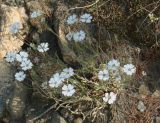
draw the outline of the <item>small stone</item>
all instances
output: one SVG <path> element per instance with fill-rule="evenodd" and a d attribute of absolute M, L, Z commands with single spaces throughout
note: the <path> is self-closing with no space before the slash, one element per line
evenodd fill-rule
<path fill-rule="evenodd" d="M 38 33 L 37 32 L 33 32 L 32 35 L 33 40 L 39 43 L 40 39 L 40 37 Z"/>
<path fill-rule="evenodd" d="M 140 112 L 144 112 L 146 109 L 146 107 L 142 101 L 140 101 L 139 100 L 138 105 L 137 107 Z"/>
<path fill-rule="evenodd" d="M 142 98 L 144 98 L 148 95 L 149 95 L 150 92 L 147 86 L 143 85 L 142 84 L 139 88 L 139 93 Z"/>
<path fill-rule="evenodd" d="M 74 120 L 74 123 L 82 123 L 83 122 L 82 118 L 78 118 Z"/>
<path fill-rule="evenodd" d="M 34 121 L 30 120 L 29 120 L 25 123 L 34 123 Z"/>
<path fill-rule="evenodd" d="M 152 97 L 156 97 L 154 98 L 159 97 L 160 97 L 160 91 L 158 90 L 156 90 L 152 95 Z"/>

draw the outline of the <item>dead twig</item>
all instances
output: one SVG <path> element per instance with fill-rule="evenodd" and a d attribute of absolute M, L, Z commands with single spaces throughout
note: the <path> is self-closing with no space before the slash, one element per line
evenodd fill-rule
<path fill-rule="evenodd" d="M 138 13 L 139 11 L 144 10 L 144 8 L 148 7 L 152 5 L 156 5 L 155 4 L 157 5 L 160 1 L 160 0 L 156 2 L 154 2 L 152 3 L 147 5 L 144 7 L 142 7 L 138 10 L 128 17 L 127 16 L 127 20 L 128 20 L 134 15 Z M 153 8 L 152 12 L 155 11 L 155 9 L 157 9 L 157 8 L 154 9 Z"/>
<path fill-rule="evenodd" d="M 50 111 L 56 107 L 55 105 L 57 104 L 53 105 L 47 109 L 47 110 L 36 117 L 31 120 L 29 120 L 33 122 L 39 119 Z"/>
<path fill-rule="evenodd" d="M 78 7 L 70 8 L 69 11 L 72 10 L 78 9 L 89 8 L 97 4 L 100 0 L 96 0 L 95 2 L 89 5 L 84 6 L 82 7 Z"/>

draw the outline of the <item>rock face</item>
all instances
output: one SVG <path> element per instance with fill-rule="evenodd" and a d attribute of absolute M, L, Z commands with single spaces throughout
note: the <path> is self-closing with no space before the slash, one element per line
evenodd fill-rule
<path fill-rule="evenodd" d="M 14 78 L 13 75 L 13 70 L 11 66 L 7 63 L 4 61 L 0 61 L 0 118 L 4 117 L 3 116 L 3 112 L 5 109 L 5 104 L 6 100 L 10 97 L 9 93 L 10 95 L 10 91 L 12 87 L 13 83 L 12 83 Z"/>
<path fill-rule="evenodd" d="M 22 119 L 25 119 L 22 116 L 24 115 L 24 111 L 26 102 L 27 91 L 26 86 L 21 83 L 14 82 L 14 76 L 15 70 L 14 72 L 13 66 L 12 66 L 4 61 L 0 61 L 0 119 L 3 118 L 4 111 L 7 109 L 11 117 L 11 122 L 14 123 L 22 123 Z"/>
<path fill-rule="evenodd" d="M 27 26 L 26 21 L 27 23 L 27 17 L 25 13 L 25 9 L 23 7 L 17 8 L 19 7 L 6 6 L 8 5 L 1 4 L 0 7 L 0 12 L 1 16 L 0 21 L 0 53 L 0 61 L 4 57 L 7 52 L 16 51 L 20 50 L 22 45 L 24 44 L 23 39 L 25 38 L 26 34 L 23 34 L 27 32 Z M 17 21 L 19 24 L 19 29 L 20 29 L 18 34 L 16 35 L 11 34 L 10 29 L 12 24 L 16 23 Z"/>
<path fill-rule="evenodd" d="M 8 109 L 11 116 L 12 122 L 19 123 L 24 122 L 24 120 L 25 120 L 23 116 L 24 116 L 24 113 L 26 105 L 27 89 L 25 85 L 23 83 L 15 82 L 14 89 L 12 93 L 13 93 L 11 98 L 9 102 Z"/>
<path fill-rule="evenodd" d="M 0 102 L 0 117 L 3 117 L 3 113 L 4 109 L 7 109 L 10 115 L 12 120 L 11 122 L 14 123 L 23 122 L 18 120 L 21 119 L 25 119 L 22 117 L 24 113 L 25 105 L 26 94 L 26 90 L 25 86 L 20 83 L 18 83 L 14 82 L 14 72 L 11 65 L 2 60 L 3 59 L 7 52 L 18 52 L 21 48 L 21 47 L 24 43 L 24 41 L 28 32 L 27 19 L 28 19 L 26 14 L 25 13 L 25 9 L 22 7 L 17 7 L 9 6 L 2 4 L 0 6 L 0 15 L 1 13 L 0 22 L 0 71 L 0 97 L 1 95 Z M 11 32 L 11 27 L 14 23 L 18 23 L 19 24 L 18 31 L 16 34 L 13 34 L 13 32 Z"/>

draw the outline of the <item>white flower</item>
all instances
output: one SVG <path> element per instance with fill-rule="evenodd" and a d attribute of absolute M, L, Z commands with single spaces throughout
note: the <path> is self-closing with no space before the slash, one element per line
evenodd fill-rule
<path fill-rule="evenodd" d="M 117 94 L 116 94 L 112 92 L 108 93 L 105 93 L 105 96 L 103 97 L 103 101 L 109 104 L 113 104 L 115 102 Z"/>
<path fill-rule="evenodd" d="M 10 52 L 6 54 L 5 58 L 7 62 L 13 62 L 14 61 L 16 57 L 16 53 Z"/>
<path fill-rule="evenodd" d="M 104 71 L 99 71 L 98 76 L 99 80 L 103 80 L 104 81 L 109 80 L 109 74 L 108 70 L 102 70 Z"/>
<path fill-rule="evenodd" d="M 67 40 L 71 41 L 73 37 L 74 32 L 73 34 L 73 32 L 69 32 L 66 36 Z"/>
<path fill-rule="evenodd" d="M 21 65 L 22 70 L 26 71 L 27 70 L 31 69 L 33 65 L 31 61 L 27 59 L 22 61 L 20 67 Z"/>
<path fill-rule="evenodd" d="M 62 84 L 64 80 L 63 81 L 63 77 L 62 79 L 59 73 L 57 73 L 55 74 L 50 78 L 49 82 L 49 86 L 52 87 L 56 87 L 56 88 Z"/>
<path fill-rule="evenodd" d="M 48 43 L 42 43 L 39 45 L 38 46 L 37 50 L 40 52 L 45 52 L 49 50 L 48 44 L 49 45 Z"/>
<path fill-rule="evenodd" d="M 109 93 L 105 93 L 104 98 L 103 96 L 103 101 L 106 102 L 108 102 L 109 97 Z"/>
<path fill-rule="evenodd" d="M 16 54 L 16 60 L 20 62 L 22 62 L 24 60 L 28 59 L 28 53 L 24 51 L 20 51 L 22 52 L 19 52 L 19 54 Z"/>
<path fill-rule="evenodd" d="M 156 16 L 152 13 L 149 13 L 148 15 L 151 22 L 155 22 L 156 21 L 160 19 L 158 17 L 154 17 Z"/>
<path fill-rule="evenodd" d="M 144 71 L 142 71 L 142 75 L 145 76 L 148 74 Z"/>
<path fill-rule="evenodd" d="M 78 31 L 80 32 L 75 32 L 73 36 L 74 41 L 76 42 L 80 42 L 84 40 L 85 39 L 85 35 L 86 35 L 84 31 L 82 30 Z"/>
<path fill-rule="evenodd" d="M 70 67 L 71 68 L 67 68 L 63 69 L 63 73 L 64 72 L 70 76 L 70 77 L 74 75 L 74 70 Z"/>
<path fill-rule="evenodd" d="M 52 87 L 56 87 L 56 88 L 61 84 L 61 80 L 60 82 L 55 80 L 54 78 L 50 78 L 49 82 L 49 86 Z"/>
<path fill-rule="evenodd" d="M 67 68 L 63 69 L 63 70 L 60 75 L 61 77 L 62 78 L 67 79 L 74 75 L 74 70 L 71 68 Z"/>
<path fill-rule="evenodd" d="M 37 11 L 32 12 L 30 16 L 32 17 L 30 18 L 37 18 L 37 17 L 42 15 L 42 14 L 39 10 Z"/>
<path fill-rule="evenodd" d="M 26 75 L 23 71 L 19 71 L 21 72 L 17 72 L 15 75 L 15 79 L 19 81 L 23 81 L 25 79 Z"/>
<path fill-rule="evenodd" d="M 127 75 L 131 75 L 136 72 L 136 69 L 134 65 L 132 64 L 126 64 L 125 66 L 124 64 L 123 70 Z"/>
<path fill-rule="evenodd" d="M 152 13 L 150 13 L 148 14 L 149 18 L 153 18 L 154 16 L 154 14 Z"/>
<path fill-rule="evenodd" d="M 116 69 L 120 66 L 120 62 L 117 60 L 113 59 L 108 62 L 108 66 L 107 66 L 109 70 L 118 70 Z"/>
<path fill-rule="evenodd" d="M 83 14 L 80 18 L 81 23 L 82 22 L 91 23 L 92 17 L 90 14 L 84 13 L 86 14 Z"/>
<path fill-rule="evenodd" d="M 18 32 L 21 27 L 21 23 L 20 22 L 17 22 L 13 23 L 10 27 L 10 32 L 14 34 Z"/>
<path fill-rule="evenodd" d="M 66 85 L 65 84 L 62 88 L 62 94 L 65 96 L 72 96 L 75 92 L 74 86 L 70 84 Z"/>
<path fill-rule="evenodd" d="M 71 25 L 72 24 L 73 24 L 78 21 L 77 16 L 78 15 L 72 14 L 74 15 L 70 15 L 67 19 L 67 24 Z"/>

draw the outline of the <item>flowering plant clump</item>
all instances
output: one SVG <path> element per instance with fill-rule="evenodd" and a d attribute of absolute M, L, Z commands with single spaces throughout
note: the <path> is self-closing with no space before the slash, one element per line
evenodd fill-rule
<path fill-rule="evenodd" d="M 21 71 L 16 73 L 15 75 L 15 79 L 18 81 L 23 81 L 26 77 L 26 73 L 25 75 L 24 71 L 32 69 L 33 65 L 29 58 L 28 57 L 28 53 L 24 51 L 20 51 L 20 52 L 16 54 L 16 53 L 11 52 L 6 54 L 6 58 L 5 58 L 7 62 L 13 62 L 11 63 L 16 62 L 21 67 Z"/>
<path fill-rule="evenodd" d="M 57 73 L 53 74 L 48 83 L 49 83 L 49 87 L 54 88 L 56 88 L 63 85 L 62 90 L 62 94 L 65 96 L 71 96 L 75 93 L 72 92 L 75 92 L 74 86 L 70 84 L 66 85 L 65 86 L 65 81 L 68 81 L 69 78 L 73 76 L 74 76 L 74 70 L 71 68 L 65 68 L 61 73 Z"/>
<path fill-rule="evenodd" d="M 20 82 L 25 81 L 25 78 L 30 77 L 35 90 L 40 90 L 37 92 L 44 92 L 40 93 L 43 97 L 52 99 L 56 104 L 57 109 L 61 107 L 65 107 L 66 105 L 69 107 L 75 106 L 75 110 L 68 109 L 72 112 L 76 111 L 76 113 L 83 114 L 83 110 L 78 111 L 77 109 L 80 102 L 86 102 L 93 103 L 92 107 L 99 110 L 103 109 L 107 106 L 116 104 L 117 98 L 124 82 L 126 77 L 130 77 L 136 73 L 136 66 L 130 63 L 125 64 L 117 59 L 113 59 L 106 58 L 102 60 L 101 56 L 102 54 L 100 48 L 94 47 L 93 44 L 86 42 L 83 42 L 86 39 L 86 35 L 85 30 L 79 29 L 76 31 L 71 31 L 66 35 L 66 39 L 70 41 L 74 40 L 72 49 L 73 48 L 77 56 L 76 59 L 79 64 L 79 67 L 75 67 L 64 62 L 60 59 L 55 56 L 57 58 L 54 58 L 47 53 L 49 50 L 49 44 L 46 42 L 41 43 L 32 49 L 28 51 L 21 51 L 17 53 L 12 53 L 14 52 L 7 53 L 5 58 L 7 62 L 14 63 L 18 66 L 18 71 L 15 75 L 15 80 Z M 85 13 L 86 14 L 81 15 L 79 19 L 75 13 L 67 18 L 66 23 L 70 26 L 79 22 L 80 24 L 85 23 L 91 23 L 93 17 L 89 14 Z M 31 18 L 35 18 L 42 15 L 37 11 L 31 13 Z M 90 115 L 95 112 L 91 111 L 88 115 Z M 82 41 L 83 43 L 77 43 Z M 28 72 L 30 74 L 27 76 Z"/>
<path fill-rule="evenodd" d="M 84 13 L 86 14 L 81 15 L 79 19 L 78 18 L 76 14 L 70 15 L 67 19 L 67 24 L 70 25 L 71 25 L 79 21 L 79 22 L 84 23 L 91 23 L 93 17 L 89 14 L 88 13 Z M 83 30 L 81 30 L 74 32 L 70 32 L 66 35 L 66 39 L 69 41 L 74 40 L 76 42 L 83 42 L 81 41 L 85 40 L 86 34 Z"/>

